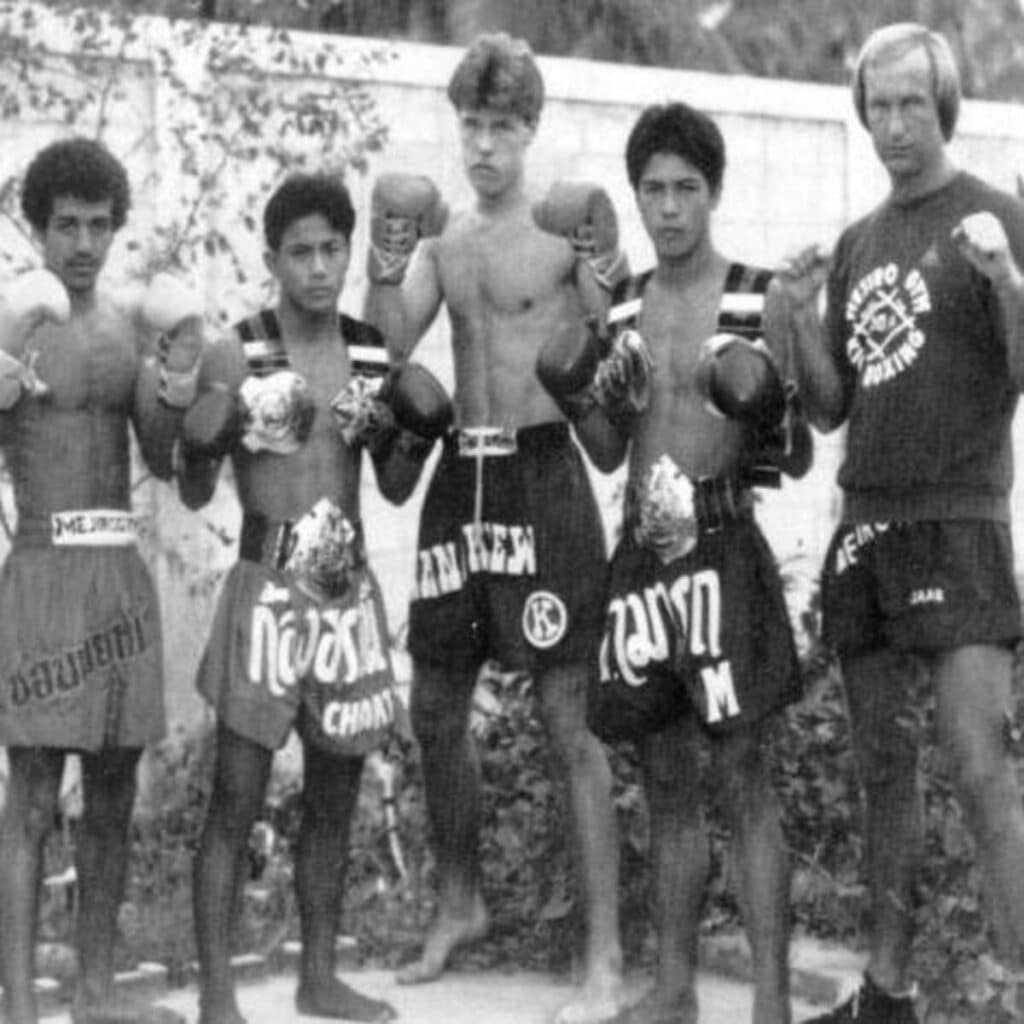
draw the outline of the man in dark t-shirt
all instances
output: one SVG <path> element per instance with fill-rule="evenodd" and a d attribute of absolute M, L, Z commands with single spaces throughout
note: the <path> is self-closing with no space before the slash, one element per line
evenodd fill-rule
<path fill-rule="evenodd" d="M 830 262 L 814 247 L 789 260 L 775 280 L 788 305 L 808 407 L 825 430 L 847 423 L 846 455 L 838 476 L 844 495 L 842 518 L 829 551 L 823 575 L 824 630 L 841 659 L 855 748 L 868 802 L 866 849 L 872 921 L 868 964 L 859 994 L 818 1021 L 881 1021 L 911 1024 L 916 1019 L 907 973 L 912 935 L 912 888 L 922 832 L 916 780 L 917 743 L 904 710 L 914 698 L 916 680 L 927 679 L 934 689 L 938 730 L 991 893 L 1007 966 L 1019 970 L 1024 939 L 1024 815 L 1006 742 L 1013 647 L 1022 632 L 1010 533 L 1011 423 L 1024 377 L 1024 210 L 1018 201 L 955 167 L 946 148 L 955 126 L 961 94 L 956 66 L 946 41 L 919 25 L 898 23 L 873 33 L 859 55 L 854 77 L 854 105 L 891 180 L 891 193 L 879 207 L 843 232 Z M 816 310 L 818 292 L 827 279 L 827 314 L 823 332 Z"/>

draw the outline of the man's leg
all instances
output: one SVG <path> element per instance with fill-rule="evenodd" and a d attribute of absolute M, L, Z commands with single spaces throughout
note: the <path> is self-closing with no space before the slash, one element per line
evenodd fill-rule
<path fill-rule="evenodd" d="M 686 716 L 660 732 L 645 737 L 640 746 L 646 799 L 650 818 L 650 843 L 653 883 L 652 914 L 657 940 L 655 986 L 624 1019 L 630 1024 L 691 1024 L 697 1020 L 696 981 L 700 914 L 710 865 L 708 837 L 703 816 L 699 758 L 701 738 L 696 718 Z"/>
<path fill-rule="evenodd" d="M 558 1022 L 596 1021 L 610 1018 L 620 1011 L 624 1000 L 618 910 L 618 836 L 611 794 L 611 775 L 604 749 L 586 726 L 588 671 L 586 665 L 575 665 L 547 671 L 538 678 L 540 715 L 560 767 L 567 780 L 576 859 L 580 871 L 586 912 L 585 974 L 580 992 L 557 1015 Z"/>
<path fill-rule="evenodd" d="M 359 791 L 364 758 L 331 756 L 307 742 L 304 746 L 304 778 L 301 819 L 295 858 L 295 883 L 300 920 L 302 947 L 296 1005 L 300 1013 L 355 1021 L 384 1022 L 396 1017 L 394 1009 L 386 1002 L 370 999 L 345 984 L 335 976 L 335 944 L 344 896 L 350 826 Z"/>
<path fill-rule="evenodd" d="M 55 820 L 64 761 L 64 752 L 34 748 L 9 748 L 7 794 L 0 831 L 0 977 L 4 990 L 4 1008 L 8 1024 L 34 1024 L 37 1018 L 32 981 L 42 861 L 43 843 Z"/>
<path fill-rule="evenodd" d="M 400 983 L 417 983 L 435 979 L 443 972 L 450 954 L 458 945 L 481 937 L 487 931 L 487 915 L 482 896 L 478 846 L 480 815 L 479 768 L 475 746 L 468 730 L 469 711 L 477 676 L 477 669 L 449 672 L 417 662 L 414 666 L 411 706 L 412 727 L 421 749 L 426 802 L 438 872 L 438 910 L 418 959 L 400 970 L 397 977 Z"/>
<path fill-rule="evenodd" d="M 923 668 L 912 656 L 885 650 L 842 660 L 842 669 L 850 722 L 852 744 L 865 797 L 865 855 L 870 908 L 868 975 L 883 991 L 898 995 L 909 991 L 908 970 L 913 932 L 912 890 L 920 861 L 923 827 L 918 780 L 918 736 L 908 711 L 908 697 L 913 677 Z"/>
<path fill-rule="evenodd" d="M 936 655 L 932 665 L 937 697 L 937 721 L 939 738 L 950 765 L 964 813 L 975 840 L 978 859 L 982 867 L 1001 933 L 1014 947 L 1000 952 L 1010 961 L 1006 965 L 1019 972 L 1024 964 L 1024 816 L 1013 762 L 1008 748 L 1007 721 L 1011 695 L 1012 655 L 1008 648 L 989 645 L 970 645 Z"/>
<path fill-rule="evenodd" d="M 77 1016 L 111 999 L 118 912 L 124 891 L 130 848 L 129 828 L 136 790 L 136 771 L 141 749 L 109 749 L 82 755 L 83 812 L 76 838 L 76 869 L 78 877 L 77 949 L 79 962 L 79 974 L 75 1003 Z"/>
<path fill-rule="evenodd" d="M 243 1019 L 237 1007 L 230 963 L 231 957 L 232 926 L 238 909 L 246 872 L 246 850 L 252 827 L 262 808 L 272 760 L 271 751 L 221 726 L 217 732 L 217 749 L 212 792 L 194 865 L 193 894 L 199 973 L 200 1024 L 242 1024 Z"/>
<path fill-rule="evenodd" d="M 774 787 L 764 747 L 765 722 L 750 729 L 712 741 L 716 789 L 729 824 L 739 877 L 739 899 L 753 959 L 755 991 L 753 1024 L 786 1024 L 791 1018 L 789 990 L 789 904 L 790 876 L 788 855 L 781 827 L 781 805 Z"/>

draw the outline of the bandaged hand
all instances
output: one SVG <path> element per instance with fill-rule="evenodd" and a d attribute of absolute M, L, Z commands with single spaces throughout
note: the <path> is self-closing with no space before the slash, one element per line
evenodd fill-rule
<path fill-rule="evenodd" d="M 633 414 L 645 411 L 649 402 L 653 359 L 642 336 L 633 329 L 625 329 L 615 335 L 609 354 L 598 364 L 594 381 L 594 391 L 597 401 L 603 408 L 622 411 Z"/>
<path fill-rule="evenodd" d="M 178 408 L 187 408 L 196 397 L 199 369 L 204 340 L 203 324 L 204 306 L 202 297 L 186 283 L 172 274 L 160 272 L 151 279 L 142 300 L 141 313 L 144 320 L 157 334 L 157 355 L 160 366 L 159 397 L 164 404 Z"/>

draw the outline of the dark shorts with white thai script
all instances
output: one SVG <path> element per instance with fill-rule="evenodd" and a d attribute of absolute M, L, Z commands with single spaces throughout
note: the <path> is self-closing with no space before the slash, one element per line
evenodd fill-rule
<path fill-rule="evenodd" d="M 165 733 L 162 642 L 158 599 L 149 573 L 135 547 L 28 547 L 10 552 L 0 575 L 0 744 L 91 751 L 110 747 L 138 748 L 161 739 Z"/>
<path fill-rule="evenodd" d="M 822 576 L 824 640 L 842 656 L 887 648 L 906 651 L 937 651 L 972 644 L 1013 645 L 1021 635 L 1021 609 L 1013 571 L 1014 563 L 1010 526 L 1006 523 L 986 520 L 939 520 L 914 522 L 841 524 L 832 538 Z"/>
<path fill-rule="evenodd" d="M 532 670 L 590 661 L 596 647 L 603 610 L 603 583 L 607 569 L 603 528 L 586 469 L 565 423 L 550 423 L 518 431 L 516 453 L 480 459 L 458 454 L 454 440 L 448 438 L 424 502 L 418 544 L 415 590 L 410 608 L 409 649 L 415 660 L 463 671 L 492 658 L 509 670 Z M 476 523 L 478 485 L 480 516 Z"/>
<path fill-rule="evenodd" d="M 393 678 L 384 608 L 376 579 L 366 567 L 351 571 L 351 585 L 341 597 L 317 603 L 292 584 L 283 572 L 243 559 L 233 567 L 222 589 L 211 632 L 197 675 L 197 689 L 215 709 L 221 725 L 270 750 L 281 747 L 294 724 L 302 738 L 332 753 L 357 756 L 376 746 L 405 714 L 392 687 Z"/>
<path fill-rule="evenodd" d="M 802 684 L 794 641 L 776 560 L 751 514 L 724 522 L 718 529 L 703 531 L 693 552 L 665 564 L 650 550 L 637 544 L 628 525 L 613 558 L 598 676 L 590 711 L 591 725 L 596 734 L 610 741 L 659 731 L 684 715 L 695 715 L 713 733 L 747 727 L 802 696 Z"/>

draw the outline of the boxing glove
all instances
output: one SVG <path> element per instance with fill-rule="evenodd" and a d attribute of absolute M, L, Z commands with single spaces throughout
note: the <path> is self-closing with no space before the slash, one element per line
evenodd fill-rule
<path fill-rule="evenodd" d="M 382 175 L 376 180 L 371 193 L 370 245 L 367 270 L 370 281 L 375 284 L 397 285 L 402 282 L 414 249 L 420 239 L 437 236 L 443 231 L 448 215 L 448 209 L 434 183 L 428 177 L 397 172 Z"/>
<path fill-rule="evenodd" d="M 701 349 L 695 373 L 695 385 L 707 409 L 716 415 L 758 427 L 773 427 L 781 422 L 786 410 L 785 390 L 774 359 L 762 341 L 753 342 L 733 334 L 716 334 L 705 341 Z"/>
<path fill-rule="evenodd" d="M 36 374 L 35 367 L 38 351 L 25 354 L 26 343 L 32 332 L 47 322 L 65 323 L 71 318 L 70 298 L 61 280 L 48 269 L 39 268 L 20 275 L 11 285 L 5 295 L 5 309 L 0 328 L 0 354 L 4 356 L 0 370 L 0 409 L 10 409 L 23 394 L 44 395 L 50 391 L 49 386 Z"/>
<path fill-rule="evenodd" d="M 405 432 L 425 442 L 425 457 L 436 439 L 448 431 L 453 421 L 453 409 L 451 401 L 441 384 L 425 367 L 415 363 L 409 363 L 390 373 L 378 383 L 371 378 L 354 377 L 331 403 L 337 426 L 348 445 L 364 444 L 374 457 L 384 456 Z"/>
<path fill-rule="evenodd" d="M 622 329 L 609 341 L 593 318 L 583 322 L 566 322 L 540 349 L 535 367 L 538 378 L 569 420 L 578 421 L 595 406 L 599 406 L 613 422 L 626 427 L 633 416 L 646 408 L 649 400 L 650 378 L 653 361 L 645 342 L 636 330 Z"/>
<path fill-rule="evenodd" d="M 45 268 L 39 268 L 20 275 L 12 284 L 6 295 L 8 308 L 15 317 L 33 327 L 48 320 L 58 323 L 65 323 L 71 318 L 70 298 L 64 285 L 53 272 Z"/>
<path fill-rule="evenodd" d="M 608 194 L 599 186 L 587 182 L 559 181 L 551 185 L 545 197 L 531 207 L 535 224 L 543 231 L 566 238 L 579 258 L 588 264 L 600 285 L 609 292 L 629 275 L 628 262 L 620 247 L 616 212 Z"/>
<path fill-rule="evenodd" d="M 245 420 L 245 411 L 236 393 L 223 383 L 218 382 L 200 392 L 186 412 L 183 420 L 181 439 L 185 455 L 203 458 L 220 459 L 229 453 L 242 437 Z"/>
<path fill-rule="evenodd" d="M 166 272 L 160 272 L 152 278 L 142 299 L 141 314 L 144 320 L 158 332 L 157 351 L 159 366 L 158 398 L 166 405 L 177 408 L 188 408 L 196 397 L 200 358 L 203 347 L 203 321 L 204 308 L 202 297 L 182 280 Z"/>
<path fill-rule="evenodd" d="M 241 445 L 253 453 L 264 452 L 286 455 L 297 451 L 309 436 L 316 414 L 315 401 L 305 379 L 295 371 L 282 369 L 263 377 L 249 376 L 243 382 L 238 393 L 242 408 L 242 431 L 240 439 Z"/>

